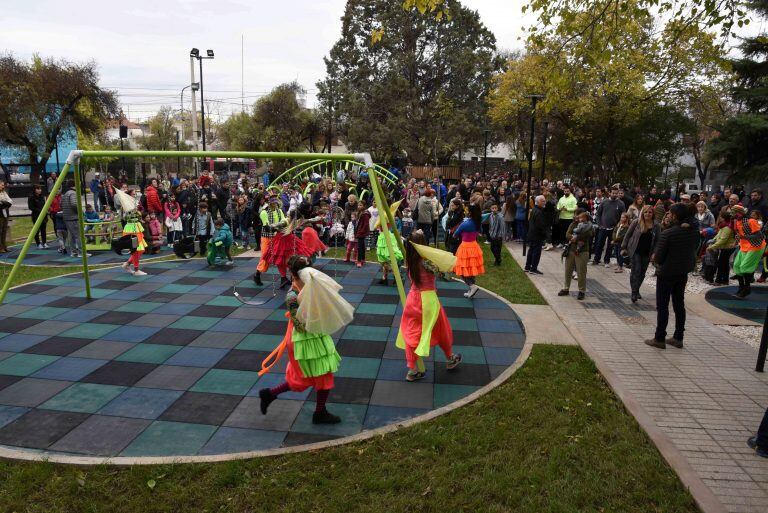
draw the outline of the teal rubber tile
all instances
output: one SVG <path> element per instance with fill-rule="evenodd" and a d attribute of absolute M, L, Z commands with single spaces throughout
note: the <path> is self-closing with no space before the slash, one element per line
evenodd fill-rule
<path fill-rule="evenodd" d="M 190 292 L 198 286 L 194 285 L 172 284 L 167 284 L 157 290 L 157 292 L 166 293 L 179 293 L 181 294 Z"/>
<path fill-rule="evenodd" d="M 279 345 L 283 338 L 281 335 L 252 334 L 246 336 L 236 347 L 236 349 L 259 351 L 267 351 L 271 352 L 273 350 Z"/>
<path fill-rule="evenodd" d="M 0 375 L 27 376 L 49 365 L 61 357 L 56 356 L 18 353 L 0 361 Z"/>
<path fill-rule="evenodd" d="M 153 302 L 149 302 L 133 301 L 128 303 L 117 308 L 116 311 L 123 312 L 144 313 L 148 313 L 152 312 L 158 308 L 165 305 L 165 303 Z"/>
<path fill-rule="evenodd" d="M 220 369 L 211 369 L 201 378 L 195 384 L 190 390 L 194 392 L 202 392 L 245 396 L 251 388 L 258 380 L 259 376 L 257 372 Z"/>
<path fill-rule="evenodd" d="M 437 281 L 437 287 L 438 291 L 441 289 L 462 290 L 466 290 L 467 286 L 464 282 L 451 280 L 452 281 Z"/>
<path fill-rule="evenodd" d="M 344 357 L 341 362 L 336 377 L 352 378 L 375 379 L 378 373 L 381 360 L 378 358 Z"/>
<path fill-rule="evenodd" d="M 91 288 L 91 298 L 96 299 L 103 298 L 112 294 L 117 291 L 113 289 L 107 289 Z M 78 297 L 82 298 L 87 297 L 86 291 L 82 290 L 72 295 L 72 297 Z"/>
<path fill-rule="evenodd" d="M 362 314 L 394 315 L 396 313 L 398 305 L 394 304 L 385 304 L 365 303 L 361 303 L 355 308 L 355 313 Z"/>
<path fill-rule="evenodd" d="M 280 447 L 287 433 L 284 431 L 274 431 L 228 427 L 220 427 L 213 437 L 207 443 L 200 453 L 206 455 L 239 453 Z"/>
<path fill-rule="evenodd" d="M 399 293 L 397 287 L 393 287 L 374 285 L 369 288 L 367 292 L 368 294 L 385 295 L 398 295 Z"/>
<path fill-rule="evenodd" d="M 344 339 L 365 340 L 372 341 L 386 341 L 388 337 L 390 329 L 389 327 L 363 326 L 356 325 L 348 325 L 341 338 Z"/>
<path fill-rule="evenodd" d="M 477 323 L 476 319 L 470 318 L 449 318 L 450 325 L 454 331 L 477 331 L 478 329 Z"/>
<path fill-rule="evenodd" d="M 16 317 L 23 318 L 36 319 L 49 320 L 68 312 L 71 309 L 65 308 L 38 306 L 31 310 L 16 315 Z"/>
<path fill-rule="evenodd" d="M 479 386 L 461 385 L 449 384 L 434 384 L 434 408 L 436 409 L 451 403 L 466 396 L 480 388 Z"/>
<path fill-rule="evenodd" d="M 287 323 L 287 319 L 285 316 L 285 310 L 278 309 L 271 313 L 266 319 L 266 320 L 277 321 L 286 321 Z"/>
<path fill-rule="evenodd" d="M 487 364 L 483 347 L 479 346 L 468 346 L 454 345 L 452 349 L 454 353 L 460 353 L 462 356 L 462 363 L 475 364 Z M 433 348 L 436 362 L 446 363 L 446 359 L 443 351 L 438 347 Z"/>
<path fill-rule="evenodd" d="M 327 425 L 317 425 L 312 423 L 312 415 L 314 411 L 315 404 L 312 402 L 305 402 L 292 427 L 290 432 L 306 433 L 339 436 L 347 436 L 355 434 L 361 431 L 368 405 L 329 403 L 326 406 L 328 411 L 341 417 L 341 422 L 337 424 Z"/>
<path fill-rule="evenodd" d="M 122 451 L 121 456 L 163 456 L 194 455 L 203 447 L 216 430 L 217 426 L 164 421 L 155 421 L 148 427 L 127 447 Z"/>
<path fill-rule="evenodd" d="M 69 387 L 42 404 L 40 408 L 45 409 L 66 411 L 88 413 L 94 413 L 100 409 L 124 391 L 127 387 L 121 386 L 85 383 L 75 383 Z"/>
<path fill-rule="evenodd" d="M 220 318 L 192 316 L 184 316 L 169 326 L 169 328 L 195 330 L 206 331 L 221 320 Z"/>
<path fill-rule="evenodd" d="M 56 277 L 58 278 L 53 278 L 45 280 L 42 284 L 47 285 L 60 286 L 69 285 L 79 281 L 78 279 L 66 277 Z"/>
<path fill-rule="evenodd" d="M 441 297 L 440 301 L 444 307 L 460 307 L 471 308 L 474 306 L 471 299 L 460 297 Z"/>
<path fill-rule="evenodd" d="M 4 300 L 5 303 L 12 303 L 18 300 L 26 298 L 30 296 L 30 294 L 8 292 Z"/>
<path fill-rule="evenodd" d="M 96 340 L 101 338 L 105 335 L 121 327 L 121 326 L 113 324 L 83 323 L 83 324 L 67 330 L 61 333 L 60 336 L 64 337 L 83 338 Z"/>
<path fill-rule="evenodd" d="M 218 278 L 222 276 L 227 273 L 224 271 L 198 271 L 190 274 L 191 277 L 208 278 Z"/>
<path fill-rule="evenodd" d="M 230 306 L 237 307 L 243 305 L 240 301 L 233 296 L 219 296 L 211 300 L 206 303 L 207 305 L 216 306 Z"/>
<path fill-rule="evenodd" d="M 115 360 L 133 362 L 161 364 L 180 350 L 182 346 L 151 344 L 138 344 L 120 356 Z"/>

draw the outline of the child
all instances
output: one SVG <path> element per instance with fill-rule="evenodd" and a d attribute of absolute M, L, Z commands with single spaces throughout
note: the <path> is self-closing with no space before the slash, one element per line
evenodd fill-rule
<path fill-rule="evenodd" d="M 95 211 L 92 205 L 88 204 L 86 206 L 86 210 L 84 214 L 84 232 L 87 233 L 95 230 L 94 224 L 103 222 L 99 216 L 99 213 Z M 88 236 L 86 240 L 90 243 L 94 243 L 96 239 L 92 236 Z"/>
<path fill-rule="evenodd" d="M 481 228 L 482 218 L 482 212 L 480 207 L 476 202 L 469 205 L 469 215 L 454 232 L 454 237 L 457 238 L 461 237 L 462 241 L 456 252 L 456 262 L 453 271 L 456 275 L 463 278 L 469 289 L 463 296 L 471 299 L 479 289 L 475 282 L 476 277 L 485 273 L 482 250 L 477 242 L 477 238 Z"/>
<path fill-rule="evenodd" d="M 228 260 L 227 265 L 233 265 L 233 259 L 231 253 L 231 249 L 234 239 L 229 225 L 224 222 L 223 219 L 220 218 L 215 221 L 214 225 L 216 230 L 215 235 L 210 244 L 217 248 L 225 254 Z M 208 265 L 214 265 L 217 251 L 208 251 Z"/>
<path fill-rule="evenodd" d="M 354 211 L 351 215 L 350 221 L 347 226 L 346 231 L 346 256 L 344 262 L 347 263 L 352 263 L 351 256 L 356 262 L 357 258 L 357 240 L 355 236 L 357 213 Z"/>
<path fill-rule="evenodd" d="M 279 288 L 283 289 L 290 282 L 287 276 L 288 262 L 291 256 L 302 255 L 308 257 L 313 256 L 313 251 L 308 248 L 301 238 L 295 235 L 295 231 L 297 227 L 298 221 L 293 219 L 283 230 L 277 231 L 272 239 L 266 252 L 262 251 L 263 258 L 267 266 L 272 265 L 276 266 L 281 277 Z"/>
<path fill-rule="evenodd" d="M 367 204 L 365 200 L 360 200 L 358 203 L 358 216 L 355 228 L 355 237 L 357 241 L 357 261 L 356 266 L 359 268 L 363 267 L 366 261 L 366 239 L 371 231 L 371 227 L 370 223 L 371 219 L 371 213 L 367 208 Z"/>
<path fill-rule="evenodd" d="M 390 270 L 393 272 L 399 272 L 399 267 L 403 260 L 402 253 L 390 226 L 385 232 L 381 224 L 381 216 L 376 221 L 375 227 L 380 233 L 377 238 L 376 247 L 376 254 L 377 260 L 381 266 L 382 270 L 382 278 L 378 283 L 384 285 L 389 285 L 388 280 L 388 274 Z M 391 265 L 390 253 L 387 244 L 388 238 L 398 264 L 398 269 L 391 269 Z M 397 201 L 390 206 L 393 217 L 399 207 L 401 201 Z"/>
<path fill-rule="evenodd" d="M 201 256 L 206 254 L 207 249 L 207 243 L 211 236 L 215 228 L 213 219 L 211 215 L 208 211 L 208 204 L 205 202 L 199 202 L 198 209 L 193 222 L 193 232 L 199 241 Z"/>
<path fill-rule="evenodd" d="M 410 208 L 407 207 L 403 209 L 402 219 L 401 224 L 402 222 L 401 236 L 406 239 L 410 236 L 413 230 L 414 222 L 412 218 L 412 213 Z"/>
<path fill-rule="evenodd" d="M 164 221 L 167 228 L 167 238 L 168 246 L 172 247 L 177 240 L 181 239 L 183 228 L 181 216 L 182 213 L 180 205 L 176 199 L 175 194 L 171 194 L 165 203 L 164 207 L 165 221 Z"/>
<path fill-rule="evenodd" d="M 489 224 L 489 238 L 491 249 L 491 251 L 495 257 L 494 266 L 501 266 L 502 246 L 505 237 L 506 227 L 503 215 L 500 212 L 498 204 L 493 204 L 491 207 L 491 213 L 488 220 Z"/>
<path fill-rule="evenodd" d="M 259 391 L 262 414 L 266 414 L 269 406 L 281 393 L 289 391 L 301 392 L 312 386 L 317 396 L 312 422 L 316 424 L 338 424 L 342 419 L 326 410 L 326 404 L 330 391 L 334 386 L 334 374 L 338 369 L 341 358 L 329 333 L 334 333 L 352 321 L 354 309 L 339 293 L 342 287 L 328 276 L 310 266 L 308 258 L 295 255 L 288 260 L 293 286 L 286 296 L 288 327 L 282 343 L 264 360 L 259 376 L 268 372 L 287 348 L 289 358 L 285 382 L 274 388 L 264 388 Z"/>
<path fill-rule="evenodd" d="M 123 237 L 130 236 L 136 238 L 136 248 L 131 254 L 128 260 L 122 266 L 123 269 L 135 276 L 146 276 L 145 272 L 139 270 L 139 264 L 141 255 L 145 250 L 147 245 L 144 239 L 144 228 L 140 221 L 140 215 L 138 212 L 138 202 L 133 195 L 116 189 L 115 196 L 116 204 L 119 204 L 124 219 L 126 223 L 123 229 Z M 130 268 L 132 264 L 133 269 Z"/>
<path fill-rule="evenodd" d="M 612 238 L 613 242 L 613 246 L 615 249 L 615 256 L 617 261 L 617 265 L 614 272 L 619 273 L 623 273 L 623 262 L 624 258 L 621 252 L 621 244 L 629 228 L 630 221 L 630 217 L 629 213 L 625 212 L 621 214 L 619 224 L 614 228 Z"/>
<path fill-rule="evenodd" d="M 111 222 L 115 220 L 115 215 L 110 206 L 105 204 L 104 209 L 103 217 L 102 221 L 105 222 Z"/>
<path fill-rule="evenodd" d="M 439 271 L 449 271 L 454 265 L 456 258 L 450 253 L 425 246 L 426 241 L 422 231 L 418 230 L 411 234 L 406 245 L 406 260 L 411 285 L 401 319 L 396 345 L 405 351 L 408 370 L 405 380 L 412 382 L 425 378 L 424 366 L 421 359 L 429 356 L 431 346 L 439 345 L 447 360 L 447 370 L 454 370 L 462 360 L 461 354 L 452 352 L 453 336 L 452 330 L 446 314 L 437 296 L 435 282 L 435 274 Z M 442 268 L 438 267 L 438 263 L 423 257 L 421 253 L 425 249 L 432 258 L 444 260 Z"/>
<path fill-rule="evenodd" d="M 588 212 L 584 211 L 579 213 L 576 219 L 578 222 L 577 226 L 573 229 L 571 239 L 568 244 L 569 249 L 573 250 L 575 255 L 579 255 L 584 249 L 586 242 L 579 236 L 593 229 L 593 225 L 590 220 Z"/>
<path fill-rule="evenodd" d="M 162 245 L 162 226 L 160 222 L 157 218 L 155 213 L 150 213 L 148 217 L 148 231 L 151 237 L 152 247 L 149 254 L 155 254 L 159 253 Z"/>

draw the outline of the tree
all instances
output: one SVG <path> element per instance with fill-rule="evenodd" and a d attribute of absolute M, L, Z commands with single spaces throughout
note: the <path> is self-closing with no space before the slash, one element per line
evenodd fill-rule
<path fill-rule="evenodd" d="M 0 56 L 0 142 L 21 149 L 26 155 L 31 167 L 31 181 L 36 182 L 55 148 L 57 140 L 62 133 L 73 128 L 85 135 L 92 135 L 103 129 L 105 120 L 118 114 L 117 98 L 112 92 L 101 89 L 98 84 L 98 75 L 95 63 L 77 64 L 62 60 L 34 58 L 27 64 L 9 54 Z"/>
<path fill-rule="evenodd" d="M 176 150 L 177 134 L 178 129 L 174 115 L 173 110 L 170 106 L 162 106 L 158 112 L 149 121 L 149 134 L 138 138 L 137 142 L 139 146 L 146 150 L 161 151 Z"/>
<path fill-rule="evenodd" d="M 343 19 L 342 35 L 326 59 L 327 78 L 318 85 L 321 110 L 332 111 L 339 131 L 352 149 L 371 152 L 377 160 L 385 160 L 406 153 L 410 161 L 417 164 L 446 161 L 458 149 L 481 145 L 487 108 L 486 99 L 492 76 L 501 66 L 495 50 L 495 37 L 481 22 L 477 13 L 465 8 L 455 0 L 446 3 L 451 16 L 422 16 L 418 11 L 404 10 L 401 0 L 348 0 Z"/>
<path fill-rule="evenodd" d="M 768 173 L 768 33 L 764 32 L 755 37 L 744 39 L 740 47 L 744 57 L 732 61 L 733 70 L 737 80 L 732 92 L 733 101 L 738 105 L 739 113 L 717 126 L 720 133 L 711 146 L 708 154 L 709 158 L 721 158 L 732 170 L 732 177 L 744 180 L 755 179 L 764 180 Z M 768 0 L 754 0 L 748 5 L 763 17 L 768 17 Z"/>

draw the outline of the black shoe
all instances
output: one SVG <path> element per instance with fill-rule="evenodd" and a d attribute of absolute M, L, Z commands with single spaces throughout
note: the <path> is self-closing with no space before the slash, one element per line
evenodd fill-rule
<path fill-rule="evenodd" d="M 634 293 L 632 293 L 631 296 L 631 301 L 632 303 L 636 303 L 638 299 L 638 295 Z"/>
<path fill-rule="evenodd" d="M 591 265 L 595 266 L 600 265 L 600 262 L 598 261 L 593 261 L 592 260 Z"/>
<path fill-rule="evenodd" d="M 263 286 L 263 284 L 261 280 L 261 273 L 257 271 L 253 276 L 253 280 L 256 285 L 259 286 Z"/>
<path fill-rule="evenodd" d="M 638 293 L 637 292 L 636 296 L 638 300 L 642 299 L 642 296 Z"/>
<path fill-rule="evenodd" d="M 530 270 L 530 273 L 532 274 L 541 275 L 545 274 L 537 269 L 533 269 L 535 270 Z"/>
<path fill-rule="evenodd" d="M 757 436 L 753 436 L 747 439 L 747 446 L 753 450 L 757 449 Z"/>
<path fill-rule="evenodd" d="M 260 403 L 260 407 L 261 413 L 265 415 L 269 406 L 276 398 L 267 387 L 259 391 Z"/>
<path fill-rule="evenodd" d="M 666 344 L 670 345 L 679 349 L 683 349 L 683 341 L 681 340 L 675 339 L 674 337 L 666 340 Z"/>
<path fill-rule="evenodd" d="M 383 278 L 378 281 L 378 284 L 383 285 L 388 285 L 388 280 Z"/>
<path fill-rule="evenodd" d="M 585 297 L 585 293 L 583 292 L 579 292 L 577 296 L 577 300 L 584 300 Z"/>
<path fill-rule="evenodd" d="M 568 296 L 569 294 L 569 290 L 562 289 L 556 294 L 559 296 Z"/>
<path fill-rule="evenodd" d="M 664 341 L 659 341 L 654 338 L 650 339 L 648 339 L 644 341 L 644 343 L 650 346 L 655 347 L 659 349 L 665 349 L 666 345 Z"/>
<path fill-rule="evenodd" d="M 286 277 L 282 277 L 279 285 L 279 289 L 284 289 L 287 285 L 291 283 L 289 279 Z"/>
<path fill-rule="evenodd" d="M 320 412 L 314 412 L 312 420 L 313 424 L 336 424 L 341 422 L 341 418 L 338 416 L 332 414 L 325 409 Z"/>

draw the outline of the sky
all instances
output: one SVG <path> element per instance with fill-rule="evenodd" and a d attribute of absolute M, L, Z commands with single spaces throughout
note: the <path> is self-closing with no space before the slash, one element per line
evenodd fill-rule
<path fill-rule="evenodd" d="M 241 90 L 244 83 L 246 108 L 260 96 L 279 84 L 296 80 L 307 90 L 307 105 L 314 105 L 315 83 L 325 75 L 324 58 L 341 33 L 341 20 L 346 0 L 128 0 L 117 2 L 82 0 L 1 0 L 3 25 L 0 31 L 0 52 L 10 51 L 19 58 L 30 58 L 33 54 L 82 62 L 92 60 L 98 64 L 102 86 L 117 91 L 126 114 L 134 121 L 146 120 L 164 103 L 180 109 L 182 88 L 190 83 L 189 50 L 194 47 L 214 50 L 215 59 L 202 61 L 206 103 L 213 101 L 221 116 L 241 109 Z M 481 20 L 496 34 L 498 49 L 522 48 L 522 27 L 531 25 L 533 19 L 521 15 L 522 0 L 464 0 L 463 5 L 479 12 Z M 190 109 L 188 88 L 184 96 L 185 109 Z M 245 56 L 241 60 L 241 41 Z M 241 83 L 241 62 L 244 79 Z"/>

